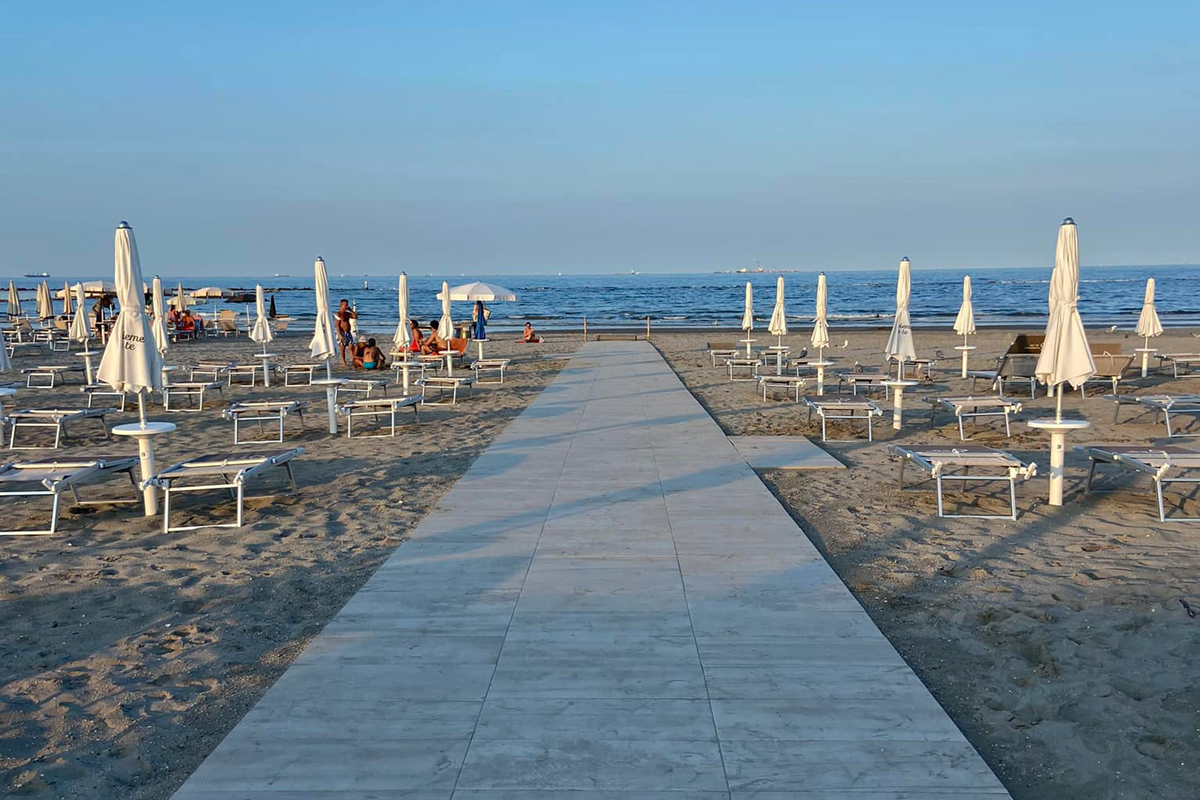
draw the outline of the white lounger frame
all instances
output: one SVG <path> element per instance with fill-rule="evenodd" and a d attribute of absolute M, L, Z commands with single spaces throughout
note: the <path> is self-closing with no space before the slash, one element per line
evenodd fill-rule
<path fill-rule="evenodd" d="M 882 411 L 870 398 L 843 394 L 812 397 L 803 396 L 803 402 L 809 406 L 808 420 L 810 423 L 814 409 L 821 418 L 822 442 L 828 441 L 826 424 L 828 420 L 866 421 L 869 441 L 873 441 L 873 417 L 881 417 Z M 833 440 L 834 441 L 859 441 L 855 439 Z"/>
<path fill-rule="evenodd" d="M 211 381 L 220 381 L 227 378 L 229 371 L 238 366 L 236 362 L 221 364 L 210 362 L 202 362 L 189 368 L 189 382 L 197 382 L 197 375 L 209 377 Z"/>
<path fill-rule="evenodd" d="M 140 502 L 141 498 L 134 472 L 138 464 L 138 457 L 123 457 L 105 459 L 26 462 L 12 462 L 0 465 L 0 485 L 30 482 L 45 487 L 40 489 L 12 490 L 0 490 L 0 497 L 27 497 L 50 496 L 52 500 L 50 527 L 44 530 L 0 530 L 0 536 L 29 536 L 52 535 L 57 529 L 63 488 L 69 489 L 76 505 L 96 505 L 123 502 Z M 86 482 L 95 482 L 120 472 L 127 472 L 134 491 L 134 498 L 129 501 L 110 500 L 92 501 L 81 501 L 77 491 L 77 485 Z"/>
<path fill-rule="evenodd" d="M 421 403 L 425 405 L 446 405 L 445 401 L 441 399 L 445 394 L 447 388 L 452 390 L 450 405 L 456 404 L 459 388 L 464 386 L 469 388 L 473 397 L 474 379 L 469 376 L 426 376 L 419 381 L 422 388 Z M 438 389 L 438 400 L 433 401 L 427 400 L 427 390 L 431 387 Z"/>
<path fill-rule="evenodd" d="M 294 364 L 283 366 L 284 378 L 284 386 L 311 385 L 314 371 L 322 366 L 321 364 Z"/>
<path fill-rule="evenodd" d="M 1155 422 L 1162 415 L 1166 428 L 1168 438 L 1182 438 L 1200 436 L 1200 434 L 1176 434 L 1171 429 L 1171 413 L 1191 414 L 1200 417 L 1200 394 L 1185 394 L 1173 395 L 1163 394 L 1138 396 L 1130 395 L 1109 394 L 1103 398 L 1115 403 L 1114 416 L 1114 423 L 1118 421 L 1119 410 L 1122 405 L 1136 405 L 1155 412 Z"/>
<path fill-rule="evenodd" d="M 507 368 L 510 363 L 510 359 L 478 359 L 470 364 L 470 368 L 473 370 L 476 384 L 503 384 L 505 381 L 505 373 Z M 483 380 L 483 373 L 498 373 L 499 380 Z"/>
<path fill-rule="evenodd" d="M 286 471 L 291 494 L 295 495 L 297 488 L 290 461 L 305 452 L 303 448 L 295 448 L 290 450 L 254 455 L 233 454 L 197 457 L 174 465 L 161 471 L 145 483 L 163 488 L 163 532 L 194 530 L 211 527 L 242 527 L 244 515 L 245 482 L 275 467 L 283 467 Z M 172 494 L 207 491 L 226 488 L 236 500 L 237 509 L 235 523 L 212 523 L 200 525 L 171 527 L 170 522 L 171 502 Z M 203 477 L 220 476 L 223 482 L 192 485 L 174 485 L 175 481 L 191 477 Z"/>
<path fill-rule="evenodd" d="M 26 388 L 54 388 L 61 383 L 66 383 L 66 374 L 83 374 L 85 369 L 81 366 L 65 365 L 42 365 L 21 370 L 27 376 L 26 383 Z M 47 377 L 49 382 L 44 382 L 34 379 L 42 379 Z"/>
<path fill-rule="evenodd" d="M 1006 437 L 1011 437 L 1010 414 L 1020 413 L 1023 404 L 998 395 L 975 396 L 930 397 L 924 398 L 931 404 L 929 426 L 931 430 L 935 427 L 935 415 L 940 406 L 952 411 L 956 416 L 961 440 L 965 441 L 964 419 L 991 417 L 1002 417 L 1005 425 Z M 986 409 L 980 412 L 980 408 Z"/>
<path fill-rule="evenodd" d="M 1094 444 L 1090 445 L 1077 445 L 1075 450 L 1087 454 L 1090 462 L 1084 494 L 1092 492 L 1092 484 L 1098 466 L 1101 462 L 1116 465 L 1150 477 L 1154 485 L 1160 522 L 1187 522 L 1200 521 L 1200 517 L 1175 517 L 1167 519 L 1163 495 L 1164 484 L 1172 483 L 1200 484 L 1200 477 L 1169 477 L 1172 471 L 1200 470 L 1200 451 L 1192 451 L 1173 444 L 1160 447 L 1148 446 Z"/>
<path fill-rule="evenodd" d="M 221 412 L 224 418 L 233 422 L 234 430 L 234 444 L 254 444 L 271 441 L 282 442 L 284 438 L 284 422 L 286 417 L 294 413 L 299 417 L 302 431 L 306 429 L 304 417 L 305 402 L 283 400 L 281 401 L 250 401 L 234 403 Z M 278 420 L 278 436 L 274 439 L 261 438 L 252 440 L 241 440 L 240 435 L 240 424 L 249 421 L 257 423 L 260 434 L 264 431 L 263 422 L 269 420 Z"/>
<path fill-rule="evenodd" d="M 754 357 L 734 357 L 725 359 L 729 380 L 734 381 L 752 381 L 756 379 L 757 369 L 761 363 L 761 359 Z M 749 377 L 738 378 L 735 374 L 736 369 L 749 369 Z"/>
<path fill-rule="evenodd" d="M 947 518 L 1006 519 L 1017 520 L 1016 485 L 1018 479 L 1027 480 L 1036 474 L 1036 462 L 1025 463 L 1006 452 L 979 445 L 954 446 L 940 445 L 888 445 L 888 451 L 891 456 L 900 460 L 899 486 L 903 491 L 905 466 L 910 463 L 920 466 L 936 484 L 938 516 Z M 947 514 L 944 509 L 943 480 L 962 482 L 964 492 L 968 482 L 1007 482 L 1009 487 L 1010 511 L 1009 515 L 985 514 Z M 1000 469 L 1000 474 L 968 474 L 972 467 Z M 961 467 L 962 473 L 947 471 Z"/>
<path fill-rule="evenodd" d="M 360 395 L 365 398 L 370 398 L 373 391 L 380 391 L 383 397 L 387 397 L 387 389 L 391 382 L 389 378 L 349 378 L 335 388 L 335 399 L 344 393 L 355 395 Z"/>
<path fill-rule="evenodd" d="M 893 379 L 889 374 L 873 373 L 839 373 L 837 393 L 842 394 L 842 383 L 849 383 L 851 387 L 851 395 L 857 395 L 857 391 L 860 386 L 864 389 L 864 394 L 873 389 L 883 389 L 885 400 L 889 399 L 890 389 L 885 383 Z"/>
<path fill-rule="evenodd" d="M 807 385 L 807 380 L 799 376 L 785 375 L 765 375 L 761 374 L 756 377 L 761 387 L 764 403 L 767 399 L 767 393 L 770 388 L 782 388 L 794 392 L 795 402 L 800 402 L 802 391 Z"/>
<path fill-rule="evenodd" d="M 370 416 L 377 419 L 380 414 L 387 414 L 390 418 L 390 433 L 381 433 L 369 435 L 360 435 L 361 438 L 395 437 L 397 425 L 396 420 L 397 411 L 406 407 L 411 407 L 419 424 L 419 406 L 423 401 L 421 396 L 411 395 L 400 397 L 360 398 L 336 405 L 336 412 L 346 417 L 346 438 L 353 438 L 352 425 L 353 418 Z"/>
<path fill-rule="evenodd" d="M 52 428 L 56 431 L 53 448 L 57 449 L 65 432 L 66 423 L 81 419 L 98 418 L 106 437 L 109 437 L 109 431 L 104 418 L 108 413 L 117 413 L 114 407 L 98 408 L 46 409 L 24 409 L 11 412 L 3 418 L 3 422 L 10 426 L 10 442 L 9 449 L 43 449 L 38 445 L 18 447 L 15 443 L 18 428 Z"/>
<path fill-rule="evenodd" d="M 178 411 L 191 410 L 202 411 L 204 407 L 205 392 L 216 391 L 223 394 L 223 384 L 215 380 L 210 382 L 194 381 L 165 384 L 161 392 L 164 410 L 169 411 L 174 410 Z M 190 403 L 192 398 L 198 398 L 198 405 L 184 409 L 171 409 L 171 398 L 173 394 L 188 397 Z"/>

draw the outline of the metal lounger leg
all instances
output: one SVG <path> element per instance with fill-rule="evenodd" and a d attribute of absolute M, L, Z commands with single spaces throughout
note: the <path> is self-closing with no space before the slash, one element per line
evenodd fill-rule
<path fill-rule="evenodd" d="M 1160 518 L 1160 522 L 1166 522 L 1164 505 L 1162 481 L 1156 476 L 1154 480 L 1156 491 L 1158 507 Z"/>
<path fill-rule="evenodd" d="M 167 481 L 164 487 L 163 496 L 163 529 L 164 533 L 168 533 L 170 529 L 171 497 L 172 491 L 170 481 Z"/>
<path fill-rule="evenodd" d="M 55 534 L 59 515 L 60 503 L 60 494 L 56 491 L 53 496 L 51 521 L 50 528 L 50 533 Z M 1160 501 L 1160 509 L 1161 507 L 1161 499 Z"/>
<path fill-rule="evenodd" d="M 1087 478 L 1085 484 L 1085 495 L 1089 493 L 1092 485 L 1097 467 L 1097 460 L 1093 457 L 1089 457 L 1090 464 Z"/>
<path fill-rule="evenodd" d="M 1017 511 L 1015 491 L 1015 479 L 1011 477 L 1009 479 L 1011 518 L 1015 521 L 1017 518 Z"/>
<path fill-rule="evenodd" d="M 236 521 L 239 528 L 243 526 L 243 511 L 244 489 L 244 483 L 240 481 L 238 482 L 236 495 L 237 505 L 237 514 Z"/>
<path fill-rule="evenodd" d="M 943 491 L 941 474 L 936 477 L 936 490 L 937 498 L 938 516 L 943 518 L 944 514 L 942 491 Z"/>

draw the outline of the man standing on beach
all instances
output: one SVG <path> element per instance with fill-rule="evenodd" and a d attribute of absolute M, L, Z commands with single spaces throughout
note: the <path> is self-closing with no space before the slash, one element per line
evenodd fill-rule
<path fill-rule="evenodd" d="M 335 315 L 335 327 L 340 346 L 340 356 L 344 366 L 350 366 L 346 359 L 347 348 L 354 343 L 353 331 L 350 320 L 357 318 L 356 312 L 350 308 L 348 299 L 340 299 L 339 307 Z"/>

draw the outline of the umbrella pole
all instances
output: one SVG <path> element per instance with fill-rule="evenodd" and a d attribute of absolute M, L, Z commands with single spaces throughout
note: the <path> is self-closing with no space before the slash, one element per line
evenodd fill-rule
<path fill-rule="evenodd" d="M 326 369 L 326 375 L 327 379 L 332 379 L 331 361 L 327 358 L 325 363 Z"/>
<path fill-rule="evenodd" d="M 145 404 L 145 397 L 143 392 L 139 391 L 138 394 L 139 416 L 142 427 L 145 427 L 147 422 Z"/>
<path fill-rule="evenodd" d="M 1057 389 L 1056 408 L 1056 422 L 1061 422 L 1062 418 L 1062 402 L 1063 398 L 1062 383 L 1059 383 L 1056 388 Z"/>

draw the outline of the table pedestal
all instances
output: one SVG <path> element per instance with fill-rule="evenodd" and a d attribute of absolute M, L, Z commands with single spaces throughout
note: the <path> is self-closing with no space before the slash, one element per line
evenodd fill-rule
<path fill-rule="evenodd" d="M 111 432 L 115 435 L 135 438 L 138 446 L 139 466 L 143 497 L 144 515 L 148 517 L 157 514 L 157 488 L 144 483 L 156 473 L 153 443 L 153 438 L 158 435 L 175 431 L 177 425 L 167 422 L 140 422 L 115 426 Z"/>
<path fill-rule="evenodd" d="M 782 362 L 783 354 L 789 351 L 791 347 L 787 346 L 778 345 L 769 347 L 768 349 L 774 351 L 776 356 L 777 368 L 776 375 L 782 375 Z"/>
<path fill-rule="evenodd" d="M 976 346 L 966 345 L 958 345 L 954 349 L 961 351 L 961 377 L 964 379 L 968 377 L 968 361 L 969 353 L 974 350 L 977 349 Z"/>
<path fill-rule="evenodd" d="M 751 338 L 747 338 L 739 341 L 746 345 L 746 357 L 749 358 L 751 357 L 751 344 L 758 340 Z"/>
<path fill-rule="evenodd" d="M 833 365 L 833 361 L 819 360 L 808 365 L 816 369 L 817 379 L 817 393 L 819 396 L 824 395 L 825 387 L 825 369 Z"/>
<path fill-rule="evenodd" d="M 1063 495 L 1064 459 L 1065 453 L 1065 440 L 1068 432 L 1074 430 L 1081 430 L 1090 427 L 1090 423 L 1084 420 L 1069 420 L 1039 419 L 1027 422 L 1028 426 L 1035 429 L 1049 431 L 1051 438 L 1050 463 L 1050 481 L 1049 504 L 1053 506 L 1061 506 Z"/>
<path fill-rule="evenodd" d="M 311 380 L 311 386 L 324 386 L 327 396 L 328 420 L 329 431 L 331 435 L 336 436 L 338 432 L 338 428 L 335 409 L 337 387 L 345 383 L 345 379 L 339 378 L 322 378 Z"/>
<path fill-rule="evenodd" d="M 1144 378 L 1148 376 L 1148 360 L 1151 354 L 1158 352 L 1156 348 L 1142 347 L 1144 348 L 1135 348 L 1135 352 L 1140 353 L 1141 355 L 1141 377 Z"/>
<path fill-rule="evenodd" d="M 263 369 L 264 385 L 265 389 L 270 387 L 270 361 L 276 356 L 273 354 L 263 352 L 256 355 L 256 357 L 262 361 Z"/>
<path fill-rule="evenodd" d="M 408 395 L 410 387 L 410 362 L 406 359 L 399 361 L 400 370 L 402 378 L 402 389 L 404 395 Z"/>
<path fill-rule="evenodd" d="M 489 341 L 485 338 L 481 339 L 475 339 L 478 348 L 477 353 L 478 353 L 477 357 L 480 361 L 484 359 L 483 351 L 484 353 L 484 342 Z"/>
<path fill-rule="evenodd" d="M 901 430 L 902 426 L 903 400 L 903 393 L 906 388 L 918 385 L 918 381 L 906 380 L 890 380 L 882 382 L 886 387 L 890 387 L 893 397 L 893 414 L 892 427 L 896 430 Z"/>

